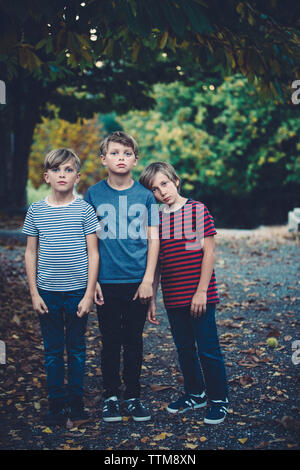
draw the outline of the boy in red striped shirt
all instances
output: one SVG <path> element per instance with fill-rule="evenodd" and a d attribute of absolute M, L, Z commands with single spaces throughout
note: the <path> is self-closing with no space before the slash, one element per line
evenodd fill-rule
<path fill-rule="evenodd" d="M 191 409 L 204 407 L 207 403 L 206 392 L 211 405 L 203 421 L 208 424 L 217 424 L 223 422 L 227 414 L 228 400 L 228 388 L 225 367 L 219 343 L 215 319 L 215 307 L 220 302 L 214 270 L 215 250 L 214 236 L 216 232 L 213 219 L 205 205 L 199 202 L 180 196 L 180 179 L 171 165 L 165 162 L 157 162 L 149 165 L 142 173 L 140 181 L 144 186 L 152 191 L 158 203 L 163 204 L 160 214 L 160 250 L 154 288 L 156 295 L 160 277 L 164 302 L 184 379 L 185 394 L 166 408 L 169 413 L 181 413 Z M 159 324 L 156 315 L 155 294 L 148 308 L 148 320 L 154 324 Z"/>

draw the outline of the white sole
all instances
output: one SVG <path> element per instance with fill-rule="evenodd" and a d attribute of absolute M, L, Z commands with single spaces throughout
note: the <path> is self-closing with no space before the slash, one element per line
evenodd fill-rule
<path fill-rule="evenodd" d="M 192 411 L 192 410 L 201 408 L 207 405 L 207 402 L 204 402 L 204 403 L 197 405 L 196 405 L 193 407 L 188 407 L 182 410 L 176 410 L 166 407 L 166 409 L 169 413 L 174 414 L 180 414 L 190 410 Z"/>
<path fill-rule="evenodd" d="M 225 417 L 222 418 L 218 420 L 212 420 L 205 418 L 204 419 L 204 423 L 209 424 L 218 424 L 222 423 L 225 419 Z"/>
<path fill-rule="evenodd" d="M 147 416 L 149 417 L 132 417 L 134 421 L 141 422 L 145 421 L 149 421 L 151 418 L 151 416 Z"/>
<path fill-rule="evenodd" d="M 103 421 L 106 422 L 118 422 L 122 421 L 122 417 L 113 417 L 111 418 L 103 418 Z"/>

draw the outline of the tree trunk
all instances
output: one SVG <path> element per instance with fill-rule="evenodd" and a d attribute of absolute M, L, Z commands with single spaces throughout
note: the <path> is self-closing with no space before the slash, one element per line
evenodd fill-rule
<path fill-rule="evenodd" d="M 21 213 L 25 211 L 26 207 L 26 187 L 28 175 L 28 162 L 34 129 L 39 117 L 39 108 L 41 104 L 41 94 L 37 82 L 30 81 L 23 77 L 18 77 L 7 86 L 7 104 L 0 107 L 0 161 L 1 165 L 0 180 L 0 211 L 11 213 Z"/>

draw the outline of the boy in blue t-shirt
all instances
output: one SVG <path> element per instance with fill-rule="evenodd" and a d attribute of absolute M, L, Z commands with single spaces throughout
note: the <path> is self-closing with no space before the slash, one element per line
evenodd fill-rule
<path fill-rule="evenodd" d="M 25 255 L 26 270 L 34 310 L 39 314 L 45 352 L 45 361 L 49 402 L 49 411 L 45 418 L 46 425 L 65 424 L 68 415 L 72 421 L 88 418 L 83 405 L 83 385 L 85 361 L 85 334 L 88 314 L 92 307 L 99 266 L 99 257 L 96 231 L 98 226 L 98 221 L 93 209 L 88 203 L 73 194 L 74 185 L 79 181 L 80 160 L 72 150 L 63 148 L 51 151 L 45 158 L 45 180 L 51 187 L 51 194 L 44 199 L 31 205 L 28 210 L 22 232 L 27 235 L 27 245 Z M 68 359 L 68 374 L 67 395 L 64 388 L 64 348 L 66 344 Z"/>
<path fill-rule="evenodd" d="M 127 411 L 135 421 L 148 421 L 151 417 L 149 411 L 140 401 L 140 376 L 142 361 L 143 344 L 142 335 L 147 313 L 147 305 L 153 294 L 153 280 L 159 252 L 159 237 L 158 232 L 159 218 L 157 208 L 153 194 L 132 178 L 131 172 L 138 160 L 138 148 L 134 139 L 123 132 L 114 132 L 103 141 L 100 148 L 102 162 L 108 169 L 108 178 L 97 183 L 88 190 L 85 198 L 95 209 L 100 220 L 99 246 L 101 263 L 95 297 L 102 340 L 101 363 L 104 391 L 103 421 L 114 422 L 122 420 L 118 399 L 120 384 L 120 352 L 123 345 L 123 377 L 125 385 L 124 397 Z"/>

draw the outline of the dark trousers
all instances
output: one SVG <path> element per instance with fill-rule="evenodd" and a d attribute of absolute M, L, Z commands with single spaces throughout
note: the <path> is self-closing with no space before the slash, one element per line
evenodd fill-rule
<path fill-rule="evenodd" d="M 62 398 L 66 396 L 64 385 L 64 375 L 65 370 L 64 359 L 64 350 L 66 345 L 67 357 L 67 375 L 68 379 L 67 388 L 67 394 L 68 398 L 83 396 L 83 387 L 86 353 L 85 336 L 87 321 L 87 316 L 80 318 L 76 314 L 78 305 L 85 293 L 85 289 L 62 292 L 47 291 L 38 289 L 40 294 L 48 308 L 48 313 L 39 316 L 44 345 L 46 374 L 47 378 L 47 388 L 49 399 Z"/>
<path fill-rule="evenodd" d="M 125 399 L 140 397 L 140 376 L 142 363 L 143 349 L 143 340 L 142 335 L 147 313 L 147 305 L 141 303 L 138 297 L 134 302 L 132 299 L 140 284 L 132 283 L 126 284 L 101 284 L 104 301 L 104 306 L 97 306 L 99 326 L 102 337 L 101 365 L 105 398 L 115 395 L 119 396 L 119 388 L 121 384 L 120 375 L 120 362 L 121 346 L 123 346 L 123 379 L 126 386 L 124 396 Z"/>
<path fill-rule="evenodd" d="M 198 318 L 194 318 L 190 312 L 190 306 L 167 310 L 173 338 L 177 349 L 179 362 L 183 374 L 185 393 L 200 394 L 206 389 L 209 400 L 225 400 L 228 396 L 228 391 L 225 367 L 219 343 L 215 318 L 215 304 L 207 304 L 207 311 Z"/>

